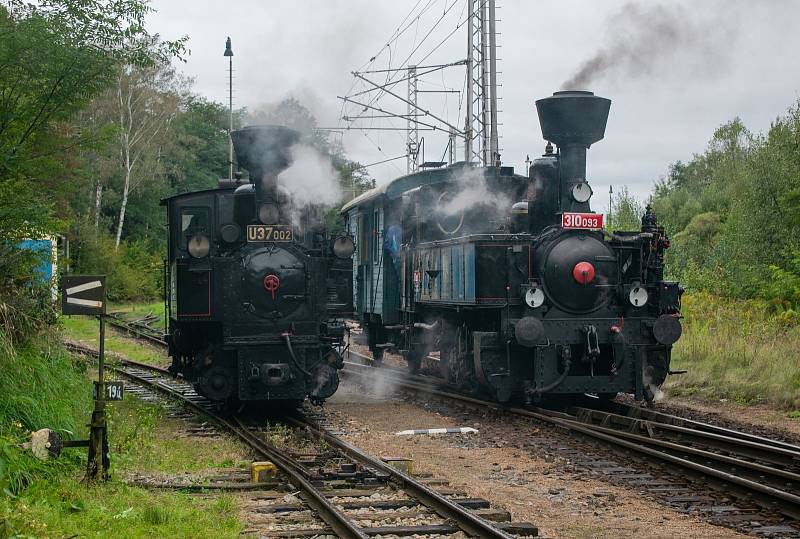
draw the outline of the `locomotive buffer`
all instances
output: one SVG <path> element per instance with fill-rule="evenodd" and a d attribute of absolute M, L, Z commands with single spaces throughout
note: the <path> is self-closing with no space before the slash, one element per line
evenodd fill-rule
<path fill-rule="evenodd" d="M 108 479 L 109 461 L 109 452 L 107 434 L 107 420 L 105 410 L 106 400 L 122 400 L 122 382 L 111 382 L 107 385 L 104 380 L 104 351 L 106 306 L 105 287 L 105 276 L 83 276 L 74 275 L 63 277 L 61 286 L 62 294 L 62 315 L 82 315 L 97 316 L 100 322 L 99 339 L 98 380 L 94 386 L 94 400 L 95 404 L 90 425 L 90 435 L 88 440 L 64 442 L 63 446 L 88 446 L 87 481 L 93 481 L 99 477 L 104 481 Z"/>

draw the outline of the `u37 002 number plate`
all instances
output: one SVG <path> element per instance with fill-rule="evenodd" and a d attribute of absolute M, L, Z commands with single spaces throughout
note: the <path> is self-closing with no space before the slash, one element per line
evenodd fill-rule
<path fill-rule="evenodd" d="M 293 232 L 290 225 L 247 225 L 247 242 L 289 242 L 293 241 Z"/>

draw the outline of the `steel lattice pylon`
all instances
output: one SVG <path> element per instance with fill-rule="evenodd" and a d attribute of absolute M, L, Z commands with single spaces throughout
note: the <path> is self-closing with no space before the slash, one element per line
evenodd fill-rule
<path fill-rule="evenodd" d="M 468 48 L 467 69 L 468 73 L 467 102 L 465 124 L 465 160 L 485 165 L 493 164 L 499 151 L 497 126 L 495 15 L 495 0 L 470 0 L 470 12 L 468 24 Z"/>
<path fill-rule="evenodd" d="M 419 152 L 419 135 L 418 124 L 413 118 L 417 110 L 417 86 L 418 82 L 416 66 L 408 66 L 408 94 L 407 99 L 408 103 L 407 136 L 407 173 L 411 174 L 417 171 L 419 162 L 418 160 Z"/>

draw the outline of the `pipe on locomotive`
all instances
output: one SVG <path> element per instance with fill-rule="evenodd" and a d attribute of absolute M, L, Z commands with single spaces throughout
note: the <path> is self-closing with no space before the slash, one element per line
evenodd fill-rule
<path fill-rule="evenodd" d="M 575 185 L 586 181 L 586 161 L 587 149 L 594 143 L 604 138 L 611 101 L 605 98 L 599 97 L 588 91 L 559 91 L 548 97 L 536 101 L 536 106 L 542 132 L 544 139 L 557 145 L 559 149 L 560 187 L 559 202 L 559 212 L 571 211 L 586 212 L 590 211 L 589 202 L 577 202 L 570 196 Z"/>

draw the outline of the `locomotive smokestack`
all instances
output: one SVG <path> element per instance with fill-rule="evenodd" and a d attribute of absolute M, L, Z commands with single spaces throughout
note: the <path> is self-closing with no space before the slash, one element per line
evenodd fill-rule
<path fill-rule="evenodd" d="M 249 126 L 231 133 L 238 164 L 249 171 L 251 181 L 255 186 L 257 202 L 268 201 L 273 202 L 277 201 L 277 176 L 291 165 L 290 148 L 299 141 L 300 136 L 298 132 L 284 126 L 269 125 L 265 126 Z"/>
<path fill-rule="evenodd" d="M 570 194 L 574 185 L 586 181 L 586 152 L 591 145 L 604 137 L 611 101 L 605 98 L 598 97 L 588 91 L 558 91 L 553 96 L 535 101 L 544 139 L 558 145 L 560 152 L 560 165 L 562 186 L 561 193 L 561 210 L 589 211 L 588 202 L 575 204 Z"/>

